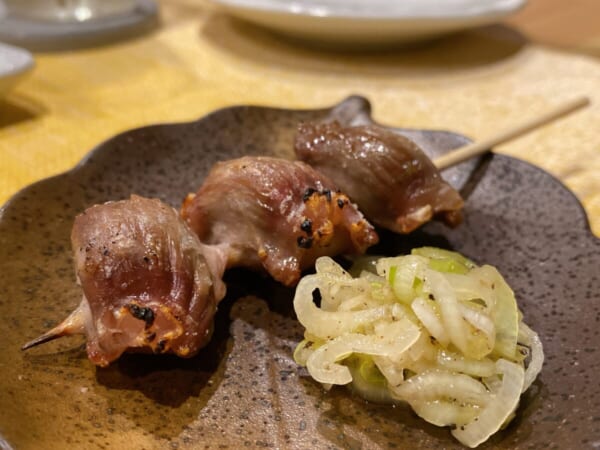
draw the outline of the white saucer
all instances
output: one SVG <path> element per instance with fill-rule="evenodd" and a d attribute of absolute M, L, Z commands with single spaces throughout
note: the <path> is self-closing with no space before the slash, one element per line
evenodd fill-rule
<path fill-rule="evenodd" d="M 154 28 L 158 22 L 158 6 L 156 0 L 132 0 L 127 2 L 127 8 L 99 8 L 97 16 L 86 17 L 63 17 L 51 8 L 42 9 L 28 13 L 25 8 L 17 8 L 13 11 L 7 7 L 2 7 L 2 0 L 0 0 L 0 41 L 6 42 L 35 51 L 44 51 L 67 50 L 103 44 L 138 35 Z M 55 2 L 41 2 L 49 5 Z"/>
<path fill-rule="evenodd" d="M 360 46 L 390 43 L 405 43 L 423 40 L 459 30 L 492 23 L 522 7 L 527 0 L 312 0 L 211 0 L 220 8 L 235 16 L 289 36 L 319 43 L 339 45 L 356 45 Z"/>
<path fill-rule="evenodd" d="M 31 54 L 24 49 L 0 43 L 0 98 L 4 96 L 15 84 L 33 68 L 34 64 L 34 60 Z"/>

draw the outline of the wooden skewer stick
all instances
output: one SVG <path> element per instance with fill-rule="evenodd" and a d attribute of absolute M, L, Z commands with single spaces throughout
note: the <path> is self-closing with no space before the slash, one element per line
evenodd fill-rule
<path fill-rule="evenodd" d="M 436 167 L 441 170 L 451 167 L 475 156 L 485 153 L 495 146 L 504 143 L 521 136 L 539 127 L 588 105 L 590 102 L 587 97 L 578 97 L 554 108 L 547 112 L 535 118 L 527 120 L 520 124 L 508 128 L 494 135 L 480 141 L 470 144 L 448 153 L 438 158 L 433 161 Z"/>

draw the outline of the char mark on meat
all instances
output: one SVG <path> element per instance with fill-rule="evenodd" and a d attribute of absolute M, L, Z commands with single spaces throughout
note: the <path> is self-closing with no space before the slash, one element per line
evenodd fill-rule
<path fill-rule="evenodd" d="M 228 267 L 239 266 L 263 270 L 280 282 L 289 286 L 296 284 L 303 270 L 314 264 L 317 257 L 325 255 L 360 254 L 379 240 L 373 228 L 357 209 L 329 178 L 302 162 L 268 157 L 244 157 L 239 159 L 218 163 L 212 169 L 196 194 L 189 194 L 182 207 L 182 216 L 205 244 L 228 246 L 230 250 Z"/>
<path fill-rule="evenodd" d="M 130 199 L 93 206 L 75 219 L 71 237 L 77 277 L 83 291 L 83 298 L 77 309 L 58 326 L 23 347 L 27 348 L 58 337 L 73 334 L 86 334 L 88 356 L 97 365 L 106 366 L 128 350 L 173 353 L 182 357 L 191 357 L 210 340 L 217 303 L 225 296 L 225 286 L 221 280 L 227 256 L 223 248 L 203 245 L 173 208 L 155 199 L 148 199 L 133 195 Z"/>

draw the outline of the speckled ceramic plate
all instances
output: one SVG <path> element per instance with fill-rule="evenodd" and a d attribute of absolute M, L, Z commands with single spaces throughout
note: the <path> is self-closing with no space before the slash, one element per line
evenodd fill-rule
<path fill-rule="evenodd" d="M 130 449 L 275 448 L 426 449 L 459 448 L 447 429 L 433 427 L 420 420 L 407 408 L 368 404 L 339 387 L 326 394 L 292 359 L 292 350 L 303 334 L 294 318 L 291 305 L 292 292 L 263 277 L 236 270 L 226 276 L 230 292 L 218 311 L 216 332 L 211 344 L 192 360 L 161 356 L 126 355 L 105 370 L 88 363 L 81 339 L 67 338 L 21 353 L 20 345 L 58 322 L 79 303 L 80 294 L 72 269 L 69 236 L 74 216 L 91 204 L 129 196 L 133 192 L 178 205 L 187 192 L 196 190 L 213 162 L 246 154 L 271 154 L 292 157 L 292 139 L 298 121 L 335 115 L 344 122 L 369 122 L 369 105 L 363 98 L 353 97 L 328 110 L 296 111 L 248 107 L 225 108 L 193 123 L 153 126 L 126 132 L 100 145 L 72 171 L 30 186 L 11 199 L 0 212 L 0 328 L 4 336 L 0 356 L 0 447 L 20 449 Z M 521 161 L 498 155 L 457 167 L 446 174 L 467 198 L 466 222 L 454 231 L 433 223 L 407 238 L 385 234 L 377 251 L 392 254 L 425 243 L 459 250 L 475 260 L 498 266 L 515 290 L 528 322 L 540 332 L 548 359 L 539 378 L 524 396 L 514 421 L 480 448 L 521 449 L 599 448 L 600 444 L 600 386 L 596 378 L 600 368 L 600 241 L 591 234 L 584 212 L 574 196 L 550 175 Z M 398 130 L 417 140 L 432 156 L 466 143 L 466 138 L 449 132 Z"/>

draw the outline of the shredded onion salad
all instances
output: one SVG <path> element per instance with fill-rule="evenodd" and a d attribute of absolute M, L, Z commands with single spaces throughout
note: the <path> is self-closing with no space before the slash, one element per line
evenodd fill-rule
<path fill-rule="evenodd" d="M 296 362 L 306 367 L 313 378 L 328 388 L 334 385 L 349 385 L 367 400 L 381 402 L 407 402 L 420 417 L 437 426 L 451 426 L 454 437 L 470 448 L 478 446 L 512 419 L 522 394 L 532 383 L 542 368 L 543 350 L 539 337 L 523 321 L 513 292 L 496 269 L 488 265 L 478 266 L 460 254 L 431 247 L 412 250 L 411 255 L 387 258 L 366 257 L 357 261 L 351 270 L 355 278 L 330 258 L 321 256 L 316 263 L 316 274 L 305 276 L 297 287 L 294 304 L 298 319 L 305 328 L 305 338 L 297 347 L 294 354 Z"/>

